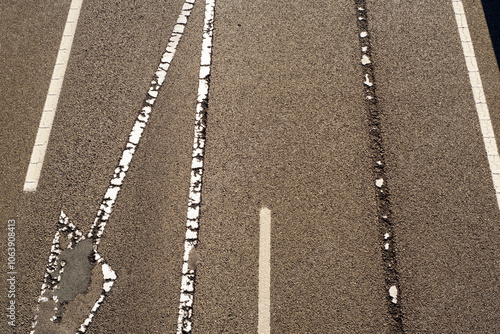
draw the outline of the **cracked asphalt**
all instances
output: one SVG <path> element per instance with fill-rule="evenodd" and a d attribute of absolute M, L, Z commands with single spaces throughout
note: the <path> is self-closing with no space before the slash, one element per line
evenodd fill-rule
<path fill-rule="evenodd" d="M 495 333 L 500 331 L 500 213 L 451 1 L 352 0 L 268 1 L 216 0 L 198 247 L 187 265 L 196 270 L 192 333 L 257 333 L 258 312 L 259 209 L 271 209 L 271 333 Z M 0 248 L 7 268 L 7 221 L 16 220 L 16 327 L 9 326 L 7 316 L 0 317 L 0 333 L 28 333 L 31 327 L 61 209 L 84 232 L 91 227 L 181 9 L 184 0 L 84 1 L 37 192 L 23 193 L 23 184 L 70 2 L 47 0 L 19 0 L 0 3 L 0 227 Z M 99 250 L 118 277 L 85 333 L 175 333 L 177 326 L 205 2 L 197 0 L 99 245 Z M 481 3 L 477 0 L 463 0 L 494 132 L 500 134 L 500 76 Z M 62 292 L 75 318 L 84 320 L 98 295 L 103 275 L 89 271 L 86 249 L 74 249 L 83 268 L 70 269 Z M 384 260 L 384 234 L 374 161 L 375 152 L 384 153 L 384 185 L 389 193 L 391 240 L 396 270 L 390 278 Z M 382 145 L 374 150 L 370 131 L 372 110 L 366 100 L 366 74 L 373 75 Z M 363 70 L 357 7 L 366 2 L 372 72 Z M 0 281 L 2 313 L 9 304 L 6 268 Z M 387 288 L 397 281 L 399 313 L 395 316 Z"/>

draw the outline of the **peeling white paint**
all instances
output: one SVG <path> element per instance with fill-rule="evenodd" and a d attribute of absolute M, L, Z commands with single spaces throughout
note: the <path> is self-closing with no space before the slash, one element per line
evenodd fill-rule
<path fill-rule="evenodd" d="M 360 33 L 360 37 L 364 38 L 368 36 L 368 33 L 365 31 L 364 31 Z"/>
<path fill-rule="evenodd" d="M 65 262 L 61 261 L 61 266 L 55 280 L 52 275 L 56 269 L 61 251 L 60 242 L 61 233 L 65 232 L 69 243 L 66 249 L 71 249 L 76 243 L 86 240 L 84 236 L 61 210 L 59 221 L 59 226 L 54 238 L 51 249 L 52 251 L 46 270 L 40 296 L 38 302 L 36 313 L 33 320 L 31 334 L 35 334 L 37 330 L 36 327 L 38 323 L 38 315 L 40 311 L 40 305 L 49 301 L 49 299 L 46 295 L 49 290 L 54 291 L 58 290 L 64 268 Z M 102 270 L 105 281 L 102 287 L 102 292 L 99 298 L 92 308 L 88 316 L 76 331 L 79 333 L 85 333 L 95 313 L 101 304 L 105 297 L 105 293 L 109 292 L 117 277 L 115 273 L 99 254 L 95 247 L 92 252 L 92 256 L 96 262 L 102 265 Z M 52 298 L 57 306 L 53 309 L 55 314 L 58 310 L 59 306 L 57 296 L 53 294 Z M 53 322 L 59 318 L 54 315 L 49 319 Z"/>
<path fill-rule="evenodd" d="M 205 13 L 201 55 L 198 93 L 196 109 L 195 126 L 191 168 L 192 168 L 191 175 L 185 238 L 181 285 L 181 291 L 179 301 L 179 308 L 177 328 L 177 334 L 190 333 L 192 329 L 192 325 L 194 294 L 194 283 L 196 272 L 194 268 L 190 268 L 188 264 L 192 251 L 198 245 L 199 209 L 201 201 L 204 150 L 205 142 L 204 136 L 206 125 L 206 105 L 208 102 L 210 68 L 215 4 L 215 0 L 206 0 L 205 7 Z"/>
<path fill-rule="evenodd" d="M 376 185 L 379 189 L 380 188 L 383 186 L 384 182 L 383 178 L 379 178 L 381 179 L 377 179 L 376 181 Z"/>
<path fill-rule="evenodd" d="M 365 53 L 362 57 L 362 61 L 361 59 L 362 65 L 366 65 L 371 63 L 370 59 Z"/>

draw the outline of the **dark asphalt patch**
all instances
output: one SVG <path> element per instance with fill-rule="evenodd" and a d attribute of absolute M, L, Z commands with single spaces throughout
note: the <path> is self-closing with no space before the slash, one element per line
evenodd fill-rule
<path fill-rule="evenodd" d="M 61 263 L 65 263 L 63 272 L 61 276 L 60 289 L 54 291 L 54 294 L 57 296 L 60 303 L 68 302 L 74 299 L 77 294 L 84 293 L 88 287 L 90 282 L 90 276 L 92 264 L 90 260 L 90 257 L 92 253 L 92 239 L 87 239 L 80 242 L 73 248 L 63 250 L 60 255 L 60 267 Z"/>

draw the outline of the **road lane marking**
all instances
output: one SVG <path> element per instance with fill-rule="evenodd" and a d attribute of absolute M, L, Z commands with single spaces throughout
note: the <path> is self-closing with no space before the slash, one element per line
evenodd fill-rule
<path fill-rule="evenodd" d="M 57 332 L 62 328 L 47 328 L 47 326 L 56 326 L 59 322 L 64 322 L 60 313 L 62 302 L 68 307 L 69 303 L 65 300 L 58 300 L 58 292 L 61 282 L 65 281 L 64 266 L 60 257 L 63 252 L 80 246 L 87 240 L 92 240 L 92 249 L 90 257 L 94 262 L 102 266 L 102 292 L 90 310 L 88 317 L 72 332 L 85 333 L 95 314 L 117 277 L 115 273 L 98 252 L 98 247 L 106 225 L 108 221 L 137 147 L 148 122 L 159 91 L 164 82 L 171 62 L 175 54 L 179 42 L 182 36 L 184 27 L 193 7 L 194 0 L 186 0 L 183 6 L 164 53 L 154 75 L 147 92 L 147 96 L 133 126 L 122 154 L 101 203 L 95 219 L 86 236 L 72 223 L 62 211 L 59 218 L 58 229 L 54 237 L 41 291 L 31 333 L 40 332 Z M 51 310 L 53 315 L 50 319 L 40 319 L 39 314 L 47 314 Z M 66 240 L 66 250 L 61 246 L 62 240 Z M 63 235 L 67 237 L 60 239 Z"/>
<path fill-rule="evenodd" d="M 72 0 L 68 14 L 53 72 L 42 114 L 27 172 L 24 185 L 23 190 L 29 192 L 36 191 L 47 148 L 51 130 L 66 70 L 68 61 L 83 0 Z"/>
<path fill-rule="evenodd" d="M 271 293 L 270 295 L 271 287 L 271 211 L 267 208 L 262 208 L 260 211 L 260 231 L 259 254 L 259 286 L 258 309 L 258 334 L 270 334 L 270 307 Z"/>
<path fill-rule="evenodd" d="M 490 169 L 497 199 L 498 206 L 500 209 L 500 158 L 488 108 L 476 58 L 473 45 L 471 38 L 463 5 L 462 0 L 452 0 L 455 17 L 470 81 L 471 86 L 476 109 L 479 119 L 480 126 L 487 155 Z"/>
<path fill-rule="evenodd" d="M 195 288 L 196 266 L 190 265 L 190 258 L 195 252 L 198 242 L 198 237 L 202 188 L 202 178 L 204 167 L 205 138 L 210 78 L 210 70 L 212 51 L 212 45 L 215 4 L 215 0 L 206 0 L 201 57 L 200 65 L 198 95 L 196 107 L 195 131 L 192 155 L 191 173 L 185 237 L 180 297 L 178 313 L 177 334 L 191 333 L 192 329 L 193 307 Z"/>
<path fill-rule="evenodd" d="M 379 107 L 376 92 L 376 85 L 373 54 L 369 24 L 369 16 L 367 12 L 367 0 L 355 0 L 357 12 L 358 37 L 360 45 L 360 55 L 363 85 L 369 124 L 369 137 L 371 141 L 373 180 L 376 193 L 377 221 L 382 233 L 380 237 L 382 257 L 384 268 L 385 287 L 388 312 L 393 320 L 390 324 L 390 332 L 404 333 L 403 314 L 398 296 L 400 287 L 397 262 L 394 233 L 394 223 L 392 219 L 392 213 L 390 200 L 390 192 L 385 169 L 385 152 L 380 121 L 382 112 Z"/>

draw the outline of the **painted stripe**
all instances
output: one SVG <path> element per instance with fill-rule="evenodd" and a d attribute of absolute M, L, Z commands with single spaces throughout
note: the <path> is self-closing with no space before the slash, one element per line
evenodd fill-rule
<path fill-rule="evenodd" d="M 194 141 L 192 155 L 191 173 L 185 237 L 180 297 L 179 306 L 177 334 L 191 333 L 192 327 L 195 277 L 196 277 L 196 247 L 198 243 L 198 237 L 202 188 L 202 179 L 204 164 L 205 136 L 207 116 L 208 101 L 212 47 L 213 28 L 215 5 L 215 0 L 206 0 L 201 57 L 200 65 L 198 95 L 196 109 Z"/>
<path fill-rule="evenodd" d="M 49 87 L 40 122 L 25 180 L 24 187 L 24 191 L 36 191 L 41 172 L 56 110 L 64 78 L 78 20 L 80 13 L 83 0 L 72 0 L 68 14 L 66 23 L 60 45 Z"/>
<path fill-rule="evenodd" d="M 96 251 L 114 205 L 136 150 L 150 117 L 152 110 L 160 89 L 164 82 L 171 62 L 175 54 L 178 44 L 181 39 L 185 25 L 193 7 L 194 0 L 186 0 L 179 16 L 159 65 L 150 84 L 143 106 L 137 117 L 126 144 L 118 165 L 115 170 L 112 178 L 103 199 L 93 224 L 88 234 L 88 238 L 93 238 L 95 241 L 95 249 Z"/>
<path fill-rule="evenodd" d="M 480 74 L 476 59 L 473 45 L 462 1 L 460 0 L 452 0 L 453 7 L 466 64 L 468 72 L 474 99 L 487 156 L 495 190 L 497 199 L 497 203 L 500 209 L 500 158 L 487 104 Z"/>
<path fill-rule="evenodd" d="M 267 208 L 262 208 L 260 211 L 260 231 L 259 254 L 259 286 L 258 309 L 258 334 L 270 334 L 270 303 L 271 297 L 270 293 L 271 287 L 271 211 Z"/>

